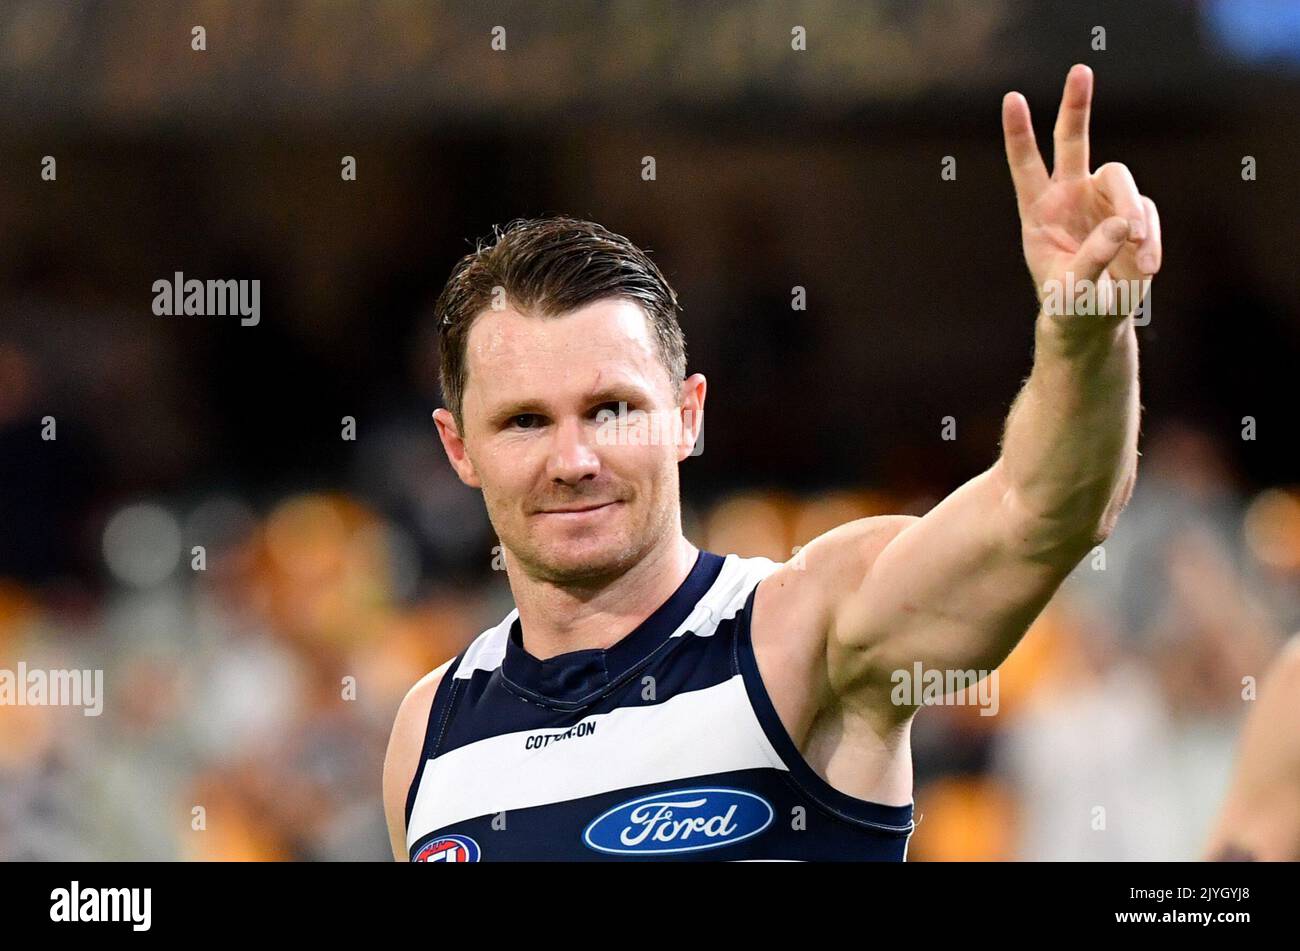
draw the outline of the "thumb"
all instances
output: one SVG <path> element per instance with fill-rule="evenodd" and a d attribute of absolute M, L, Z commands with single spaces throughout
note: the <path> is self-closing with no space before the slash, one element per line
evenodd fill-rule
<path fill-rule="evenodd" d="M 1112 216 L 1099 224 L 1088 236 L 1077 252 L 1072 265 L 1077 279 L 1097 280 L 1101 273 L 1123 248 L 1127 240 L 1130 226 L 1128 220 L 1121 216 Z"/>

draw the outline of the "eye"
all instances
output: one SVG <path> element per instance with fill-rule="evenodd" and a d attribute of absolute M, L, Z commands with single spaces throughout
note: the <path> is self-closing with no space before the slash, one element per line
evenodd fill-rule
<path fill-rule="evenodd" d="M 621 412 L 626 412 L 628 404 L 624 402 L 614 401 L 608 401 L 593 408 L 593 414 L 597 421 L 605 422 L 619 417 Z"/>
<path fill-rule="evenodd" d="M 533 429 L 540 425 L 541 418 L 538 414 L 524 413 L 510 417 L 506 422 L 512 427 L 518 429 Z"/>

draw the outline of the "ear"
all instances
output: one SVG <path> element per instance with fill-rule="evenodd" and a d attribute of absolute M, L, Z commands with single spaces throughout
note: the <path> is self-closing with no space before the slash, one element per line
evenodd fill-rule
<path fill-rule="evenodd" d="M 481 483 L 478 478 L 472 462 L 467 454 L 464 441 L 458 430 L 453 414 L 445 408 L 438 408 L 432 415 L 444 449 L 451 465 L 463 483 L 473 488 L 482 488 Z"/>
<path fill-rule="evenodd" d="M 707 380 L 703 374 L 695 373 L 682 382 L 679 401 L 681 417 L 682 436 L 678 446 L 678 462 L 683 461 L 690 456 L 696 454 L 696 447 L 702 437 L 703 411 L 707 388 Z"/>

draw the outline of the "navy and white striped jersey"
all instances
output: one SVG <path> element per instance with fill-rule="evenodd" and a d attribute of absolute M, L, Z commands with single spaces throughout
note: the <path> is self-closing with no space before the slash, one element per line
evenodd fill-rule
<path fill-rule="evenodd" d="M 904 860 L 912 826 L 913 807 L 871 803 L 836 790 L 813 771 L 783 727 L 760 678 L 749 634 L 756 585 L 780 566 L 772 560 L 702 552 L 678 590 L 631 633 L 608 649 L 585 649 L 539 660 L 523 649 L 517 609 L 477 638 L 448 667 L 432 701 L 421 759 L 406 800 L 407 846 L 411 861 L 574 860 Z"/>

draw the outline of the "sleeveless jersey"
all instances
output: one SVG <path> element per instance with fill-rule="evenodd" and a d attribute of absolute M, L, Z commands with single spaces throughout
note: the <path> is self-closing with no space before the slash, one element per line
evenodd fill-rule
<path fill-rule="evenodd" d="M 780 566 L 774 561 L 701 551 L 688 576 L 673 595 L 630 633 L 608 649 L 577 650 L 539 661 L 523 648 L 517 609 L 475 639 L 447 668 L 432 701 L 420 763 L 406 799 L 408 857 L 413 861 L 582 860 L 904 860 L 912 828 L 913 805 L 891 806 L 861 800 L 834 788 L 814 772 L 785 730 L 760 678 L 749 632 L 756 585 Z"/>

